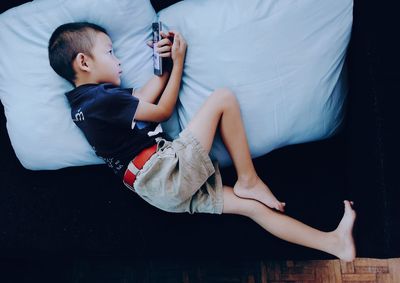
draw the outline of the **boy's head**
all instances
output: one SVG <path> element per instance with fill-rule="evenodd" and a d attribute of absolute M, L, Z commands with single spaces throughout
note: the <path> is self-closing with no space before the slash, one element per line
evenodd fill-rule
<path fill-rule="evenodd" d="M 57 74 L 69 81 L 75 86 L 86 83 L 112 83 L 115 85 L 120 85 L 120 76 L 122 72 L 120 66 L 120 62 L 113 53 L 112 43 L 105 29 L 97 25 L 85 22 L 78 22 L 64 24 L 58 27 L 53 33 L 50 39 L 48 48 L 50 64 Z"/>

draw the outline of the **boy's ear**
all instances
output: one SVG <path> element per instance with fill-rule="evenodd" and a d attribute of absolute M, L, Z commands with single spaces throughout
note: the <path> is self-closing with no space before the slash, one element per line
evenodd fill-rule
<path fill-rule="evenodd" d="M 75 58 L 74 63 L 75 67 L 80 70 L 85 72 L 90 71 L 89 62 L 88 62 L 90 58 L 86 55 L 83 53 L 78 53 Z"/>

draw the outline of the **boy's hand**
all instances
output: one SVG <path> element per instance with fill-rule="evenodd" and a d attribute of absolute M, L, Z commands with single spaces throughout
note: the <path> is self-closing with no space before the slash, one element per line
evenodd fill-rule
<path fill-rule="evenodd" d="M 153 47 L 153 41 L 151 40 L 147 41 L 147 45 L 152 48 L 155 48 L 155 52 L 156 50 L 160 55 L 160 57 L 171 57 L 171 48 L 173 44 L 171 40 L 173 39 L 173 34 L 169 32 L 167 33 L 161 31 L 160 34 L 163 39 L 161 40 Z"/>
<path fill-rule="evenodd" d="M 171 57 L 174 63 L 181 63 L 183 64 L 186 52 L 187 45 L 185 40 L 182 35 L 178 32 L 174 31 L 170 31 L 167 33 L 161 31 L 160 34 L 164 38 L 157 43 L 156 50 L 160 53 L 160 57 Z M 151 40 L 147 42 L 148 47 L 153 47 L 153 41 Z"/>
<path fill-rule="evenodd" d="M 187 45 L 185 40 L 182 35 L 178 32 L 174 31 L 171 31 L 170 34 L 174 35 L 173 40 L 173 42 L 171 52 L 171 57 L 175 66 L 175 64 L 179 64 L 183 65 L 185 57 Z"/>

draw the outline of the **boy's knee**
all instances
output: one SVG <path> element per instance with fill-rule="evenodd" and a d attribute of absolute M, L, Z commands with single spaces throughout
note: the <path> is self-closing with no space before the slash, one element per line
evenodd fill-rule
<path fill-rule="evenodd" d="M 220 104 L 219 105 L 237 104 L 237 100 L 235 94 L 228 88 L 218 88 L 220 89 L 216 89 L 213 94 L 213 98 L 217 100 Z"/>
<path fill-rule="evenodd" d="M 216 95 L 220 98 L 223 99 L 234 99 L 235 97 L 233 91 L 228 88 L 219 88 L 215 90 L 214 93 Z"/>

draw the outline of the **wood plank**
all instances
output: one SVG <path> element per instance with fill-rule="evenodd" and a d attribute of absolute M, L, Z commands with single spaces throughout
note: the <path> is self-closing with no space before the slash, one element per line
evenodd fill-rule
<path fill-rule="evenodd" d="M 334 277 L 333 279 L 331 275 L 330 277 L 330 269 L 325 266 L 319 266 L 321 267 L 316 266 L 315 275 L 315 282 L 334 283 Z"/>
<path fill-rule="evenodd" d="M 355 266 L 355 273 L 389 273 L 389 266 L 363 266 L 359 267 Z"/>
<path fill-rule="evenodd" d="M 390 259 L 388 260 L 389 264 L 389 272 L 391 276 L 391 282 L 396 283 L 400 282 L 400 258 L 393 258 L 395 259 Z"/>
<path fill-rule="evenodd" d="M 385 273 L 383 274 L 377 274 L 377 281 L 375 282 L 380 283 L 396 283 L 396 281 L 393 281 L 391 277 L 391 274 L 389 273 Z"/>
<path fill-rule="evenodd" d="M 268 274 L 267 271 L 267 266 L 265 262 L 263 261 L 260 262 L 260 266 L 261 272 L 260 270 L 261 278 L 261 283 L 267 283 Z"/>
<path fill-rule="evenodd" d="M 340 260 L 335 260 L 331 261 L 334 277 L 335 282 L 338 283 L 342 283 L 341 265 Z"/>
<path fill-rule="evenodd" d="M 388 266 L 388 263 L 387 259 L 383 259 L 367 258 L 358 258 L 354 261 L 354 265 L 355 267 L 359 266 Z"/>
<path fill-rule="evenodd" d="M 362 281 L 369 282 L 375 282 L 376 280 L 376 274 L 370 273 L 366 273 L 368 274 L 342 274 L 342 278 L 343 282 L 358 282 Z"/>
<path fill-rule="evenodd" d="M 354 261 L 352 262 L 345 262 L 341 260 L 340 259 L 341 273 L 353 273 L 355 272 L 354 265 Z"/>
<path fill-rule="evenodd" d="M 183 273 L 182 276 L 183 278 L 182 279 L 183 283 L 190 283 L 189 273 L 186 271 L 181 272 Z"/>
<path fill-rule="evenodd" d="M 340 264 L 338 260 L 337 261 L 333 260 L 329 260 L 331 261 L 323 261 L 325 262 L 320 265 L 315 263 L 315 282 L 332 283 L 340 283 L 342 282 L 342 278 L 340 268 Z"/>
<path fill-rule="evenodd" d="M 247 276 L 247 281 L 244 282 L 248 283 L 256 283 L 255 276 L 250 274 L 250 275 Z"/>

